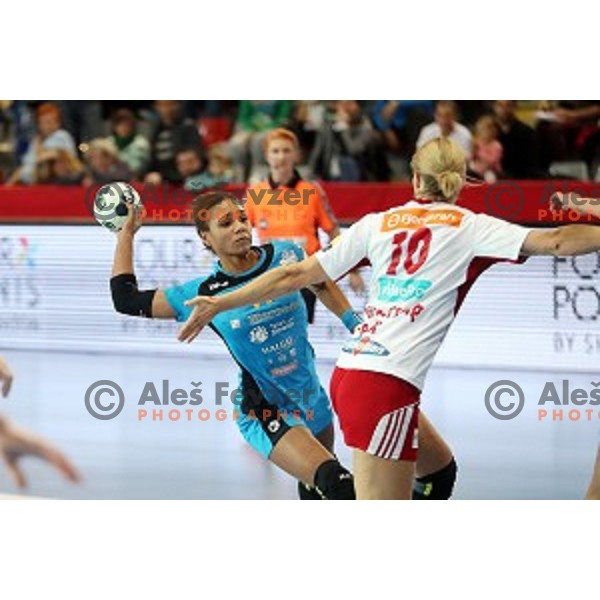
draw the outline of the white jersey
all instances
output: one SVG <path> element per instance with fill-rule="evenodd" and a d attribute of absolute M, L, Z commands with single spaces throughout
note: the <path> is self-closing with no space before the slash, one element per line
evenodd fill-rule
<path fill-rule="evenodd" d="M 413 200 L 402 206 L 380 213 L 369 214 L 356 223 L 327 249 L 317 252 L 315 256 L 329 277 L 335 281 L 367 257 L 373 267 L 368 302 L 364 313 L 365 322 L 356 329 L 349 343 L 344 346 L 337 364 L 342 368 L 367 370 L 391 374 L 407 381 L 422 390 L 427 372 L 456 314 L 459 288 L 466 280 L 470 264 L 477 256 L 509 260 L 518 258 L 529 229 L 443 202 L 424 203 Z"/>

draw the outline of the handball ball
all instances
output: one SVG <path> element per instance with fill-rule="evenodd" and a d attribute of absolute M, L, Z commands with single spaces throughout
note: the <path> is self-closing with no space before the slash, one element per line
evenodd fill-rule
<path fill-rule="evenodd" d="M 128 211 L 127 204 L 133 204 L 138 210 L 142 206 L 140 197 L 138 193 L 133 187 L 126 183 L 122 182 L 115 182 L 102 186 L 95 194 L 93 207 L 94 215 L 99 224 L 116 233 L 122 229 L 128 217 Z"/>

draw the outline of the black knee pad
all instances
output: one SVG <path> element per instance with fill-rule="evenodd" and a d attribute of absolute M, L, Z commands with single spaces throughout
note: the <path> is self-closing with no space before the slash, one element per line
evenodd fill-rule
<path fill-rule="evenodd" d="M 444 468 L 432 474 L 416 479 L 413 489 L 412 500 L 447 500 L 452 496 L 453 490 L 457 475 L 457 465 L 454 457 L 451 462 Z"/>
<path fill-rule="evenodd" d="M 300 500 L 322 500 L 324 499 L 320 492 L 313 486 L 309 486 L 302 482 L 298 480 L 298 495 Z"/>
<path fill-rule="evenodd" d="M 325 499 L 330 500 L 355 500 L 356 498 L 352 474 L 346 469 L 336 460 L 332 459 L 321 464 L 317 470 L 315 477 L 315 486 Z"/>

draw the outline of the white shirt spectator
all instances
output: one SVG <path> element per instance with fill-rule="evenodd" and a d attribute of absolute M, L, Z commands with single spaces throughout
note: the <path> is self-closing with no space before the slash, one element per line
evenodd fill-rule
<path fill-rule="evenodd" d="M 472 152 L 472 135 L 468 128 L 455 121 L 452 131 L 448 137 L 459 144 L 465 152 L 467 160 L 471 158 Z M 429 141 L 439 137 L 443 137 L 440 126 L 436 122 L 432 122 L 421 129 L 416 145 L 417 148 L 419 148 Z"/>
<path fill-rule="evenodd" d="M 70 133 L 63 129 L 58 129 L 46 137 L 41 143 L 41 150 L 54 150 L 63 149 L 76 156 L 76 150 L 75 143 Z M 22 168 L 21 181 L 26 184 L 32 184 L 37 160 L 36 139 L 34 138 L 30 143 L 28 148 L 22 160 Z"/>

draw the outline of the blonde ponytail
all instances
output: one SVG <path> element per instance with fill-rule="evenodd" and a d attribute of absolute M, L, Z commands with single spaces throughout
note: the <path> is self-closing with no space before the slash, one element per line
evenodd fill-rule
<path fill-rule="evenodd" d="M 463 177 L 458 172 L 447 170 L 439 174 L 437 178 L 438 187 L 444 199 L 453 199 L 458 196 L 463 184 Z"/>
<path fill-rule="evenodd" d="M 420 176 L 420 188 L 415 191 L 418 197 L 435 200 L 454 202 L 463 186 L 466 173 L 466 159 L 463 149 L 455 142 L 447 138 L 437 138 L 425 144 L 417 151 L 413 157 L 411 164 L 413 171 Z"/>

